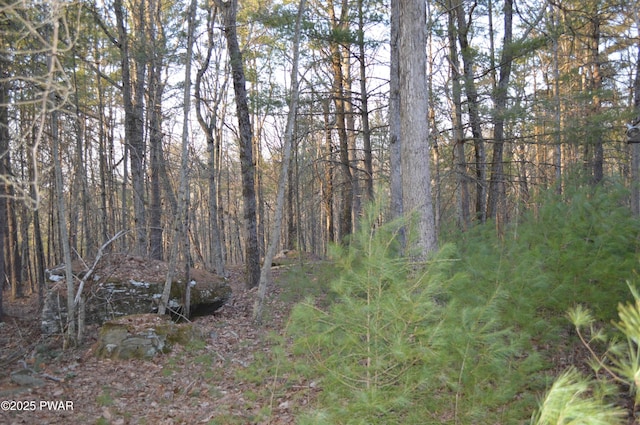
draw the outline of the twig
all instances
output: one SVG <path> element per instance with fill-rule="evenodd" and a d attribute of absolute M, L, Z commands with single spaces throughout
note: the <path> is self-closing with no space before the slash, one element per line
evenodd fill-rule
<path fill-rule="evenodd" d="M 44 378 L 57 382 L 64 382 L 64 379 L 62 378 L 51 375 L 44 373 L 40 375 Z"/>
<path fill-rule="evenodd" d="M 110 239 L 103 244 L 99 249 L 94 260 L 93 264 L 89 270 L 83 277 L 80 282 L 80 284 L 74 300 L 74 304 L 76 305 L 79 303 L 80 299 L 84 286 L 85 282 L 89 279 L 103 255 L 104 250 L 112 243 L 119 238 L 129 232 L 129 230 L 121 230 L 115 235 Z"/>

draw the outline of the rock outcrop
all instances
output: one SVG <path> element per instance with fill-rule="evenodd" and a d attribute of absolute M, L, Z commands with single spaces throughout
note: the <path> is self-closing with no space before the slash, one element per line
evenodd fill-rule
<path fill-rule="evenodd" d="M 200 336 L 192 323 L 185 323 L 177 324 L 171 321 L 166 317 L 150 314 L 144 314 L 123 317 L 108 321 L 101 327 L 97 342 L 94 348 L 96 356 L 122 360 L 133 359 L 150 359 L 161 353 L 167 353 L 176 344 L 185 345 L 195 340 L 199 340 Z"/>
<path fill-rule="evenodd" d="M 157 312 L 158 304 L 162 293 L 167 272 L 167 264 L 161 261 L 146 259 L 123 254 L 110 254 L 103 257 L 85 285 L 83 291 L 85 323 L 101 325 L 108 320 L 124 316 Z M 190 282 L 191 316 L 211 314 L 221 307 L 230 297 L 232 291 L 223 278 L 212 273 L 197 269 L 192 269 Z M 51 283 L 46 293 L 42 316 L 42 332 L 48 335 L 61 332 L 66 322 L 66 286 L 64 277 L 64 266 L 49 270 L 49 279 Z M 172 312 L 180 314 L 183 309 L 185 282 L 178 279 L 172 283 L 169 307 Z M 80 280 L 87 273 L 88 267 L 82 263 L 73 263 L 73 272 Z"/>

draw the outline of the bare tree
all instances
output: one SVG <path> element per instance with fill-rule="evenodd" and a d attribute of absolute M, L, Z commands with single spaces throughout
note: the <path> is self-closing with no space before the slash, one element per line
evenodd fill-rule
<path fill-rule="evenodd" d="M 222 240 L 223 240 L 219 216 L 218 200 L 219 194 L 219 177 L 220 136 L 218 115 L 228 81 L 227 73 L 223 81 L 213 93 L 214 99 L 211 100 L 211 104 L 206 104 L 204 97 L 202 85 L 204 76 L 210 66 L 213 52 L 215 47 L 214 38 L 214 29 L 217 12 L 217 7 L 208 9 L 207 20 L 207 33 L 208 41 L 207 52 L 201 66 L 197 71 L 195 85 L 195 95 L 196 113 L 199 124 L 206 137 L 208 158 L 208 190 L 209 200 L 208 205 L 210 240 L 210 267 L 219 275 L 225 275 L 225 265 Z M 204 109 L 209 109 L 209 114 L 205 116 Z M 218 78 L 214 81 L 218 84 Z"/>
<path fill-rule="evenodd" d="M 168 303 L 179 252 L 179 248 L 182 243 L 184 261 L 184 283 L 185 287 L 182 313 L 186 318 L 190 317 L 190 296 L 191 280 L 189 276 L 190 265 L 189 256 L 188 219 L 189 191 L 188 185 L 189 181 L 189 117 L 191 106 L 191 64 L 193 53 L 195 18 L 197 6 L 197 0 L 191 0 L 187 17 L 188 24 L 187 45 L 187 50 L 185 58 L 185 77 L 183 97 L 183 121 L 181 145 L 181 160 L 179 189 L 178 212 L 174 220 L 174 233 L 167 274 L 158 313 L 163 315 Z"/>
<path fill-rule="evenodd" d="M 238 40 L 236 28 L 236 19 L 238 4 L 238 0 L 230 0 L 225 2 L 221 0 L 216 0 L 216 4 L 222 12 L 224 28 L 230 60 L 240 136 L 240 155 L 244 217 L 245 246 L 246 285 L 249 289 L 258 286 L 260 275 L 260 255 L 257 234 L 257 206 L 255 188 L 255 165 L 253 157 L 252 130 L 250 119 L 242 56 Z"/>
<path fill-rule="evenodd" d="M 271 281 L 271 268 L 274 255 L 279 242 L 283 218 L 285 194 L 293 144 L 299 95 L 299 86 L 298 69 L 300 36 L 302 21 L 306 0 L 300 0 L 297 17 L 293 45 L 293 54 L 291 76 L 291 88 L 290 93 L 291 97 L 287 119 L 284 141 L 284 151 L 277 191 L 277 197 L 275 211 L 275 217 L 272 223 L 271 235 L 261 270 L 258 294 L 253 310 L 254 320 L 261 324 L 267 287 Z"/>

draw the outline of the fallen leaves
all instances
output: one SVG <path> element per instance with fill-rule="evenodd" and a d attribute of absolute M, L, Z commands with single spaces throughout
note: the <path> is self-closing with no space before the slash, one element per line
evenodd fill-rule
<path fill-rule="evenodd" d="M 268 302 L 270 317 L 266 326 L 257 329 L 250 317 L 256 290 L 244 290 L 242 271 L 233 271 L 229 281 L 233 289 L 233 299 L 213 316 L 199 317 L 193 322 L 205 337 L 204 343 L 173 347 L 173 351 L 149 361 L 141 360 L 116 361 L 94 357 L 90 346 L 85 345 L 74 350 L 60 351 L 54 341 L 44 341 L 39 337 L 38 322 L 31 311 L 25 319 L 10 321 L 0 328 L 0 365 L 5 366 L 0 376 L 0 400 L 73 401 L 73 412 L 45 409 L 33 411 L 0 411 L 0 424 L 109 424 L 113 425 L 136 424 L 170 425 L 185 424 L 293 424 L 295 407 L 309 403 L 309 395 L 316 391 L 315 384 L 279 388 L 277 396 L 260 383 L 238 378 L 238 371 L 251 367 L 258 353 L 269 353 L 273 342 L 266 336 L 270 332 L 282 332 L 290 307 L 273 295 L 279 290 L 274 288 Z M 23 388 L 10 381 L 8 373 L 24 367 L 20 359 L 44 381 L 40 387 Z M 271 386 L 280 385 L 275 377 Z M 94 337 L 88 334 L 88 342 Z"/>

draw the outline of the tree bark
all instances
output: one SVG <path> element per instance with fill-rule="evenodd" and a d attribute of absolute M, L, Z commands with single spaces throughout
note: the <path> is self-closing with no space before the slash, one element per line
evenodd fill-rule
<path fill-rule="evenodd" d="M 401 148 L 402 143 L 401 134 L 400 102 L 399 37 L 399 1 L 391 1 L 390 6 L 390 82 L 389 105 L 389 126 L 390 148 L 390 201 L 391 215 L 394 219 L 402 217 L 404 213 L 403 204 L 402 181 Z M 404 246 L 404 239 L 402 243 Z"/>
<path fill-rule="evenodd" d="M 247 99 L 246 85 L 242 59 L 242 55 L 238 41 L 236 29 L 236 16 L 238 4 L 238 0 L 231 0 L 224 2 L 220 0 L 216 0 L 217 5 L 223 13 L 224 30 L 227 41 L 231 66 L 240 136 L 240 154 L 244 216 L 245 238 L 245 258 L 246 284 L 247 288 L 252 288 L 258 285 L 260 277 L 260 255 L 257 237 L 257 208 L 255 188 L 255 164 L 253 159 L 252 136 L 252 130 Z"/>
<path fill-rule="evenodd" d="M 429 132 L 427 123 L 428 109 L 428 96 L 426 76 L 426 3 L 422 0 L 399 1 L 399 74 L 401 135 L 403 206 L 405 213 L 415 215 L 416 246 L 418 257 L 424 259 L 437 248 L 437 239 L 431 191 Z"/>

